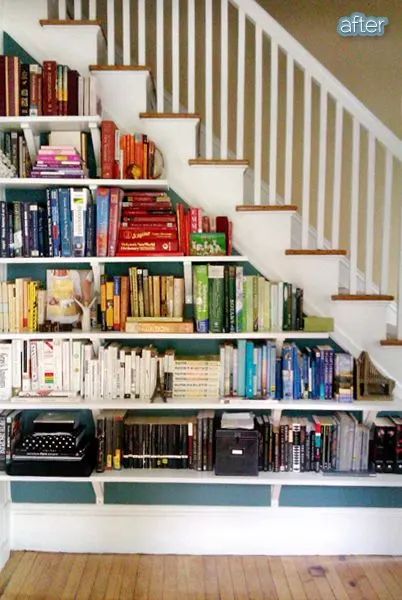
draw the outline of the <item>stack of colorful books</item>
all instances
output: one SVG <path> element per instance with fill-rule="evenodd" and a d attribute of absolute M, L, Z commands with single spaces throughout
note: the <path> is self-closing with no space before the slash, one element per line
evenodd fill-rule
<path fill-rule="evenodd" d="M 35 178 L 84 178 L 88 175 L 86 166 L 79 152 L 72 146 L 42 146 L 39 151 L 37 157 L 36 162 L 32 169 L 31 176 Z"/>

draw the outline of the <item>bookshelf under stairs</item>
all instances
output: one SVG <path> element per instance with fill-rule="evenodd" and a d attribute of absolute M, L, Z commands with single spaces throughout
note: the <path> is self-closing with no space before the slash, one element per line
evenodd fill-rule
<path fill-rule="evenodd" d="M 39 18 L 47 17 L 47 2 L 30 3 L 23 20 L 20 2 L 6 2 L 11 8 L 7 15 L 5 27 L 23 47 L 28 45 L 36 59 L 43 60 L 50 53 L 57 59 L 82 70 L 93 63 L 92 72 L 97 79 L 104 114 L 112 116 L 122 129 L 143 131 L 153 138 L 164 155 L 166 179 L 151 181 L 118 180 L 112 184 L 126 189 L 170 189 L 211 215 L 227 214 L 234 223 L 234 245 L 240 255 L 226 258 L 235 262 L 248 261 L 266 277 L 286 279 L 305 289 L 305 309 L 308 314 L 332 315 L 335 320 L 335 330 L 329 337 L 356 356 L 364 348 L 382 371 L 397 381 L 394 402 L 357 402 L 345 405 L 329 401 L 265 401 L 216 399 L 203 403 L 131 404 L 131 409 L 152 411 L 209 408 L 217 410 L 268 410 L 278 420 L 283 411 L 319 411 L 352 410 L 361 414 L 363 421 L 371 423 L 377 413 L 402 410 L 402 348 L 391 342 L 386 342 L 390 310 L 391 296 L 387 294 L 346 293 L 340 295 L 351 270 L 356 271 L 355 258 L 349 263 L 346 251 L 335 247 L 311 252 L 305 245 L 306 225 L 302 225 L 303 241 L 300 236 L 300 218 L 293 204 L 245 205 L 245 175 L 248 164 L 242 156 L 199 159 L 200 116 L 193 110 L 184 115 L 175 111 L 167 113 L 160 110 L 160 84 L 158 79 L 159 104 L 153 93 L 151 70 L 141 65 L 104 65 L 97 46 L 101 37 L 99 23 L 74 25 L 75 43 L 71 43 L 71 26 L 66 23 L 39 25 Z M 400 553 L 401 541 L 390 533 L 387 541 L 378 541 L 381 526 L 392 533 L 400 527 L 400 511 L 386 513 L 380 509 L 328 509 L 284 508 L 279 511 L 281 493 L 285 487 L 352 487 L 371 488 L 400 488 L 402 479 L 399 475 L 358 476 L 284 473 L 262 473 L 256 478 L 227 477 L 219 478 L 211 473 L 140 471 L 96 474 L 84 479 L 68 478 L 74 485 L 88 481 L 94 488 L 97 506 L 88 508 L 78 505 L 12 505 L 10 493 L 10 480 L 49 483 L 47 478 L 0 476 L 0 567 L 6 560 L 11 547 L 30 548 L 37 544 L 44 549 L 94 549 L 89 540 L 86 546 L 73 540 L 73 534 L 81 530 L 83 539 L 96 540 L 100 550 L 128 551 L 221 552 L 290 552 L 341 552 Z M 170 511 L 169 507 L 158 511 L 146 506 L 132 509 L 103 505 L 106 483 L 204 484 L 271 488 L 270 499 L 273 514 L 264 509 L 187 509 Z M 0 120 L 0 128 L 21 128 L 34 153 L 37 146 L 37 136 L 40 131 L 57 127 L 90 131 L 95 148 L 99 147 L 97 130 L 101 116 L 82 119 L 68 117 L 61 120 L 19 119 Z M 2 190 L 42 188 L 61 185 L 97 187 L 111 184 L 111 180 L 3 180 L 0 184 Z M 117 263 L 150 263 L 150 258 L 130 259 L 24 259 L 21 264 L 90 264 L 99 277 L 105 265 Z M 314 338 L 315 334 L 299 332 L 277 332 L 272 334 L 182 334 L 179 339 L 257 339 Z M 112 339 L 172 339 L 179 336 L 163 334 L 149 336 L 119 333 L 92 332 L 88 334 L 77 333 L 55 334 L 71 339 L 83 337 L 98 341 Z M 83 408 L 95 411 L 117 405 L 105 401 L 89 402 L 49 401 L 39 404 L 45 408 Z M 273 536 L 292 538 L 294 530 L 306 541 L 292 545 L 261 540 L 261 530 L 271 531 Z M 35 399 L 21 401 L 2 402 L 0 408 L 36 408 Z M 313 527 L 322 527 L 327 545 L 308 543 Z M 355 526 L 355 542 L 339 538 L 339 532 Z M 198 257 L 174 258 L 188 271 Z M 44 339 L 52 334 L 12 334 L 21 339 Z M 142 521 L 148 517 L 151 527 L 160 528 L 161 536 L 151 536 Z M 14 259 L 1 259 L 2 277 L 6 276 L 8 266 L 20 262 Z M 236 543 L 232 532 L 249 534 L 251 542 Z M 185 541 L 192 526 L 200 536 L 200 543 Z M 126 540 L 131 527 L 137 534 L 137 540 Z M 106 541 L 113 531 L 123 542 Z M 50 540 L 52 527 L 60 541 Z M 220 534 L 226 541 L 212 544 Z M 41 538 L 41 529 L 47 521 L 46 534 Z M 118 406 L 123 408 L 130 403 L 120 400 Z M 51 478 L 65 484 L 67 478 Z M 170 263 L 170 256 L 157 261 Z"/>

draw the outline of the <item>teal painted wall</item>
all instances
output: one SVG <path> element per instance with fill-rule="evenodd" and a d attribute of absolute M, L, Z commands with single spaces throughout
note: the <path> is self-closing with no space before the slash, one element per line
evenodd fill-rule
<path fill-rule="evenodd" d="M 216 485 L 154 484 L 105 484 L 105 503 L 130 504 L 163 504 L 237 506 L 265 506 L 270 504 L 270 488 L 265 486 L 225 485 L 224 480 Z M 284 486 L 281 495 L 281 506 L 357 506 L 402 507 L 402 489 L 379 488 L 305 487 Z M 13 502 L 64 503 L 93 503 L 95 499 L 91 485 L 84 483 L 16 483 L 11 486 Z M 208 353 L 217 351 L 219 343 L 215 341 L 202 340 L 190 343 L 178 340 L 158 343 L 158 348 L 163 351 L 167 347 L 175 347 L 179 353 Z M 7 192 L 7 200 L 45 201 L 44 191 L 22 190 Z M 19 55 L 24 62 L 30 63 L 35 62 L 12 38 L 4 33 L 4 53 L 11 55 Z M 151 273 L 173 272 L 180 273 L 181 269 L 180 265 L 151 265 Z M 9 266 L 9 278 L 28 276 L 28 268 L 23 265 Z M 29 275 L 46 281 L 46 266 L 29 267 Z M 116 275 L 126 270 L 125 265 L 115 265 L 112 270 Z M 245 265 L 248 274 L 257 273 L 251 265 Z M 174 202 L 182 199 L 172 190 L 171 195 Z M 310 344 L 317 344 L 316 339 Z"/>

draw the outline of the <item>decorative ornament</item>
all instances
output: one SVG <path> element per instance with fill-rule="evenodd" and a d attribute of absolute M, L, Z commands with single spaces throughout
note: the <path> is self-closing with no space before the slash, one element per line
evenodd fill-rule
<path fill-rule="evenodd" d="M 96 300 L 96 296 L 94 296 L 92 300 L 88 303 L 83 304 L 75 297 L 74 300 L 82 310 L 82 314 L 81 327 L 83 332 L 87 332 L 91 331 L 91 309 L 94 304 Z"/>

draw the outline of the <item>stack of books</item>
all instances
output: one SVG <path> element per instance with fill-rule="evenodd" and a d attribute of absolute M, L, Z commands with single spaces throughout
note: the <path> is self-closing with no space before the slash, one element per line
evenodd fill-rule
<path fill-rule="evenodd" d="M 46 299 L 46 290 L 42 289 L 42 282 L 33 280 L 29 278 L 18 278 L 13 281 L 3 281 L 0 285 L 0 332 L 7 333 L 33 332 L 42 331 L 45 321 Z"/>
<path fill-rule="evenodd" d="M 31 176 L 34 178 L 82 178 L 87 177 L 88 173 L 86 166 L 79 153 L 73 146 L 42 146 L 38 152 L 36 161 L 32 169 Z"/>
<path fill-rule="evenodd" d="M 173 399 L 185 399 L 189 400 L 206 399 L 210 399 L 214 400 L 219 397 L 219 389 L 221 365 L 219 356 L 211 355 L 200 355 L 196 356 L 182 356 L 174 358 L 173 385 L 172 395 Z"/>
<path fill-rule="evenodd" d="M 208 264 L 200 264 L 193 267 L 193 279 L 194 313 L 197 331 L 201 333 L 213 332 L 212 333 L 256 332 L 289 330 L 303 330 L 303 290 L 285 282 L 271 282 L 260 276 L 244 276 L 243 266 Z"/>
<path fill-rule="evenodd" d="M 15 176 L 21 178 L 30 177 L 31 169 L 32 167 L 30 157 L 25 139 L 23 133 L 20 131 L 9 131 L 5 132 L 0 132 L 0 148 L 8 159 L 15 169 Z"/>
<path fill-rule="evenodd" d="M 101 176 L 105 179 L 151 179 L 161 174 L 156 172 L 156 163 L 155 158 L 156 150 L 154 142 L 148 139 L 147 135 L 139 134 L 132 134 L 120 135 L 120 131 L 115 123 L 110 120 L 103 120 L 101 127 Z"/>
<path fill-rule="evenodd" d="M 99 114 L 100 109 L 96 95 L 95 78 L 91 76 L 83 77 L 75 70 L 71 70 L 68 66 L 58 64 L 52 60 L 44 61 L 43 65 L 22 63 L 19 57 L 0 55 L 0 116 L 52 116 L 83 115 L 87 116 Z"/>

